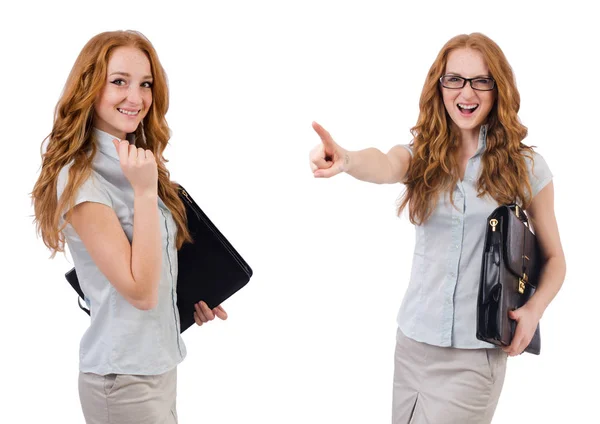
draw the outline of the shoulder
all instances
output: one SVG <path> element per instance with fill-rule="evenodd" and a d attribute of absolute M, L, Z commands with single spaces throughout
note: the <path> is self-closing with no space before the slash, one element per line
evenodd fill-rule
<path fill-rule="evenodd" d="M 546 162 L 543 156 L 543 155 L 533 148 L 529 151 L 527 151 L 523 153 L 523 154 L 528 165 L 528 167 L 532 168 L 535 166 L 539 166 L 539 164 L 541 164 L 545 166 L 547 166 Z"/>
<path fill-rule="evenodd" d="M 397 146 L 406 150 L 410 153 L 411 158 L 414 156 L 413 151 L 413 144 L 414 140 L 407 144 L 400 144 Z"/>
<path fill-rule="evenodd" d="M 72 161 L 62 167 L 58 174 L 57 181 L 57 194 L 59 198 L 60 198 L 64 190 L 68 183 L 70 170 L 73 164 L 73 161 Z"/>
<path fill-rule="evenodd" d="M 92 201 L 112 206 L 111 197 L 107 188 L 107 183 L 103 176 L 92 168 L 88 177 L 82 181 L 80 186 L 75 189 L 75 205 L 86 201 Z M 69 182 L 70 176 L 70 171 L 73 165 L 73 160 L 67 164 L 59 171 L 57 179 L 57 196 L 60 199 Z"/>
<path fill-rule="evenodd" d="M 548 164 L 543 156 L 538 152 L 532 149 L 532 151 L 524 153 L 525 160 L 527 168 L 528 176 L 532 191 L 531 193 L 533 197 L 547 185 L 552 179 L 553 175 Z"/>

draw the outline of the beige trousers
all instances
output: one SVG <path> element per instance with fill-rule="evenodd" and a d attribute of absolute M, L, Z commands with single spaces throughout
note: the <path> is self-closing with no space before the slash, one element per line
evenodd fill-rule
<path fill-rule="evenodd" d="M 176 399 L 177 369 L 175 368 L 163 374 L 147 376 L 141 375 L 111 374 L 104 376 L 91 373 L 79 373 L 79 392 L 83 413 L 87 424 L 177 424 Z"/>
<path fill-rule="evenodd" d="M 395 359 L 392 424 L 486 424 L 491 422 L 501 391 L 505 376 L 507 356 L 501 349 L 462 349 L 434 346 L 418 342 L 406 336 L 398 329 Z"/>

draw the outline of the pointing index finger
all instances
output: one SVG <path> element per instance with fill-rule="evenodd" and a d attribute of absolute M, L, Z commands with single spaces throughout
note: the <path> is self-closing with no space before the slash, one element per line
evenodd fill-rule
<path fill-rule="evenodd" d="M 327 152 L 332 152 L 335 147 L 335 143 L 332 138 L 329 132 L 322 127 L 321 125 L 314 121 L 313 120 L 312 127 L 317 133 L 320 137 L 323 144 Z"/>

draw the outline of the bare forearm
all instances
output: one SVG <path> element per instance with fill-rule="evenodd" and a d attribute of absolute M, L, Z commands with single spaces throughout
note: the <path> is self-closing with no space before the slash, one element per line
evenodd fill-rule
<path fill-rule="evenodd" d="M 392 166 L 387 155 L 375 148 L 368 148 L 360 151 L 347 151 L 344 161 L 346 169 L 346 173 L 360 180 L 378 184 L 393 183 L 397 182 L 394 177 Z"/>
<path fill-rule="evenodd" d="M 144 299 L 151 302 L 157 298 L 158 290 L 158 284 L 160 277 L 162 258 L 161 241 L 161 237 L 156 194 L 144 194 L 134 196 L 134 219 L 132 244 L 131 265 L 132 275 L 137 287 L 140 299 Z"/>
<path fill-rule="evenodd" d="M 538 312 L 541 317 L 546 309 L 558 292 L 563 284 L 566 272 L 566 265 L 563 257 L 553 257 L 546 262 L 543 267 L 541 273 L 537 290 L 528 303 Z"/>

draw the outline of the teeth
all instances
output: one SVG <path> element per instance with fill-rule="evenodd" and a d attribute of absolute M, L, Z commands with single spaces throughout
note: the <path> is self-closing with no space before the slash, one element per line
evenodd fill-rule
<path fill-rule="evenodd" d="M 134 116 L 138 114 L 140 112 L 138 111 L 128 111 L 121 109 L 118 108 L 118 110 L 119 112 L 130 116 Z"/>
<path fill-rule="evenodd" d="M 477 107 L 479 105 L 472 105 L 458 104 L 459 107 L 463 109 L 473 109 Z"/>

